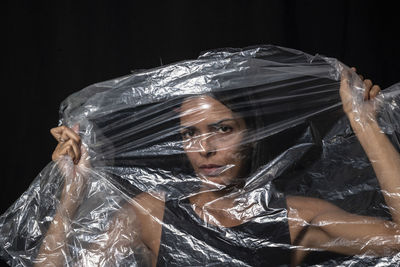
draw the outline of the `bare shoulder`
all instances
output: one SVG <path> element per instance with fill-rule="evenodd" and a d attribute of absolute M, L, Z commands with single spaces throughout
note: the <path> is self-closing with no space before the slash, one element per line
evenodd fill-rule
<path fill-rule="evenodd" d="M 288 211 L 288 220 L 291 243 L 294 245 L 299 246 L 299 249 L 296 249 L 292 255 L 292 260 L 295 265 L 300 264 L 304 257 L 309 253 L 309 249 L 300 249 L 302 248 L 313 247 L 312 244 L 316 243 L 327 242 L 328 238 L 324 232 L 317 228 L 313 227 L 309 227 L 321 214 L 335 212 L 341 209 L 324 200 L 315 198 L 296 196 L 288 196 L 286 199 Z"/>
<path fill-rule="evenodd" d="M 286 198 L 289 214 L 296 215 L 294 214 L 302 215 L 302 217 L 308 221 L 312 220 L 316 216 L 322 213 L 336 211 L 341 209 L 329 202 L 321 199 L 308 197 L 296 196 L 289 196 Z"/>
<path fill-rule="evenodd" d="M 162 223 L 164 212 L 165 205 L 164 196 L 161 194 L 152 194 L 144 192 L 131 199 L 127 204 L 129 208 L 134 214 L 138 220 L 140 229 L 140 235 L 142 240 L 153 253 L 156 260 L 160 243 L 162 227 Z"/>
<path fill-rule="evenodd" d="M 302 231 L 306 229 L 314 219 L 325 213 L 330 213 L 342 210 L 341 209 L 327 201 L 321 199 L 308 197 L 294 196 L 288 196 L 286 199 L 288 211 L 288 215 L 289 227 L 291 238 L 292 243 L 296 243 L 295 241 L 298 237 Z"/>
<path fill-rule="evenodd" d="M 164 211 L 165 203 L 163 194 L 152 194 L 145 192 L 144 192 L 131 199 L 130 203 L 135 210 L 141 213 L 147 214 L 151 214 L 153 216 L 159 217 L 161 220 Z"/>

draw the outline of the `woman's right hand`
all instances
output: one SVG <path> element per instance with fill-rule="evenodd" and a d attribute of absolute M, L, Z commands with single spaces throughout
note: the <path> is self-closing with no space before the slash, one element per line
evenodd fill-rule
<path fill-rule="evenodd" d="M 50 131 L 53 136 L 58 142 L 58 144 L 54 151 L 52 155 L 52 160 L 57 162 L 68 156 L 77 167 L 89 167 L 89 163 L 88 154 L 86 149 L 84 145 L 82 144 L 80 136 L 78 135 L 79 127 L 79 123 L 70 128 L 64 125 L 51 129 Z"/>
<path fill-rule="evenodd" d="M 61 126 L 51 129 L 50 131 L 53 136 L 58 142 L 58 144 L 52 155 L 52 160 L 56 162 L 58 160 L 62 157 L 68 155 L 73 160 L 74 164 L 78 164 L 81 156 L 81 149 L 80 151 L 81 143 L 81 139 L 77 132 L 80 129 L 78 124 L 72 128 L 72 129 L 66 126 Z"/>
<path fill-rule="evenodd" d="M 82 195 L 82 193 L 85 189 L 87 184 L 88 173 L 90 169 L 90 162 L 87 150 L 81 141 L 79 134 L 79 125 L 77 124 L 70 128 L 66 126 L 61 126 L 51 129 L 50 131 L 53 137 L 59 142 L 52 155 L 52 160 L 56 162 L 61 172 L 65 178 L 62 201 L 66 206 L 71 207 L 77 206 L 69 204 L 77 204 Z"/>

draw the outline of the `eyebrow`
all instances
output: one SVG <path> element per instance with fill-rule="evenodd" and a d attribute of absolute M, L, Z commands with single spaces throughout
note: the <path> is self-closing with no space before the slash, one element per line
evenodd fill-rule
<path fill-rule="evenodd" d="M 213 127 L 217 126 L 222 123 L 226 121 L 234 121 L 237 125 L 238 126 L 239 126 L 237 122 L 234 118 L 226 118 L 221 120 L 220 120 L 214 123 L 208 125 L 208 127 Z M 182 126 L 181 130 L 191 129 L 196 128 L 195 126 Z"/>
<path fill-rule="evenodd" d="M 210 127 L 216 126 L 222 123 L 223 122 L 232 120 L 233 121 L 236 123 L 237 123 L 235 119 L 231 118 L 225 118 L 227 119 L 223 119 L 215 123 L 210 124 L 207 126 L 212 126 Z"/>

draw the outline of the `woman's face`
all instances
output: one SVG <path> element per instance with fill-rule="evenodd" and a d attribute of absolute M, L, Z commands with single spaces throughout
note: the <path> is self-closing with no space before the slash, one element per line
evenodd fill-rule
<path fill-rule="evenodd" d="M 181 106 L 181 132 L 183 140 L 184 149 L 191 164 L 197 175 L 206 183 L 222 185 L 228 185 L 241 175 L 241 170 L 244 166 L 243 140 L 245 135 L 246 127 L 244 119 L 239 117 L 223 104 L 210 96 L 200 96 L 186 99 Z"/>

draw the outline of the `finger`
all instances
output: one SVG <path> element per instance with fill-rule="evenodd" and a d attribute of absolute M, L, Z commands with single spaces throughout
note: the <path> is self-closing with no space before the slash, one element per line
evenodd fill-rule
<path fill-rule="evenodd" d="M 350 84 L 349 86 L 351 74 L 349 70 L 348 69 L 344 69 L 341 73 L 340 91 L 341 97 L 346 96 L 351 93 L 350 90 Z"/>
<path fill-rule="evenodd" d="M 68 140 L 69 139 L 67 134 L 66 131 L 69 128 L 63 125 L 58 127 L 57 127 L 50 130 L 51 133 L 55 139 L 59 142 L 64 142 Z"/>
<path fill-rule="evenodd" d="M 372 87 L 373 84 L 371 80 L 367 79 L 363 81 L 364 85 L 364 100 L 368 100 L 369 98 L 370 91 Z"/>
<path fill-rule="evenodd" d="M 65 145 L 69 145 L 72 149 L 72 150 L 74 157 L 71 157 L 76 165 L 77 164 L 78 164 L 81 157 L 81 155 L 80 144 L 78 144 L 71 139 L 68 141 L 67 141 Z"/>
<path fill-rule="evenodd" d="M 65 130 L 64 130 L 58 140 L 58 142 L 64 143 L 65 142 L 69 140 L 70 140 L 70 138 L 66 132 Z"/>
<path fill-rule="evenodd" d="M 80 143 L 81 141 L 80 136 L 70 128 L 63 125 L 52 129 L 50 131 L 54 138 L 59 142 L 64 142 L 70 140 L 68 139 L 73 139 L 75 142 Z"/>
<path fill-rule="evenodd" d="M 53 161 L 57 161 L 60 157 L 62 155 L 60 154 L 60 150 L 62 143 L 59 143 L 54 151 L 53 150 L 52 159 Z"/>
<path fill-rule="evenodd" d="M 58 127 L 57 127 L 50 129 L 50 132 L 53 137 L 57 140 L 59 140 L 60 136 L 61 137 L 63 129 L 62 131 L 62 127 L 63 127 L 65 126 L 60 126 Z"/>
<path fill-rule="evenodd" d="M 76 165 L 79 162 L 81 155 L 80 149 L 77 143 L 75 143 L 72 139 L 64 143 L 59 143 L 54 152 L 52 156 L 53 161 L 57 161 L 60 157 L 69 155 Z"/>
<path fill-rule="evenodd" d="M 85 145 L 81 144 L 80 147 L 80 158 L 78 162 L 82 168 L 82 166 L 89 168 L 90 164 L 90 157 L 87 149 Z"/>
<path fill-rule="evenodd" d="M 60 159 L 61 157 L 66 156 L 70 156 L 73 161 L 75 157 L 73 150 L 70 145 L 66 145 L 65 143 L 59 143 L 59 144 L 56 149 L 53 153 L 52 158 L 53 161 L 56 161 Z"/>
<path fill-rule="evenodd" d="M 70 157 L 74 162 L 75 158 L 75 155 L 73 150 L 71 146 L 68 146 L 66 150 L 68 156 L 70 156 Z"/>
<path fill-rule="evenodd" d="M 59 144 L 56 149 L 53 153 L 52 158 L 53 161 L 56 161 L 60 159 L 61 157 L 69 155 L 73 160 L 75 157 L 74 153 L 73 155 L 73 150 L 70 146 L 65 144 L 66 143 L 59 143 Z"/>
<path fill-rule="evenodd" d="M 341 73 L 340 89 L 339 91 L 342 103 L 343 109 L 345 113 L 350 112 L 352 109 L 352 91 L 350 85 L 350 78 L 352 74 L 350 69 L 344 69 Z"/>
<path fill-rule="evenodd" d="M 348 70 L 343 70 L 341 73 L 341 87 L 348 87 L 349 82 L 350 78 L 350 74 Z"/>
<path fill-rule="evenodd" d="M 355 72 L 356 73 L 357 73 L 357 69 L 355 67 L 351 67 L 351 70 Z M 362 80 L 364 80 L 364 76 L 360 74 L 358 74 L 359 78 Z"/>
<path fill-rule="evenodd" d="M 371 89 L 369 93 L 369 98 L 372 99 L 373 99 L 380 93 L 381 89 L 379 85 L 374 85 Z"/>

